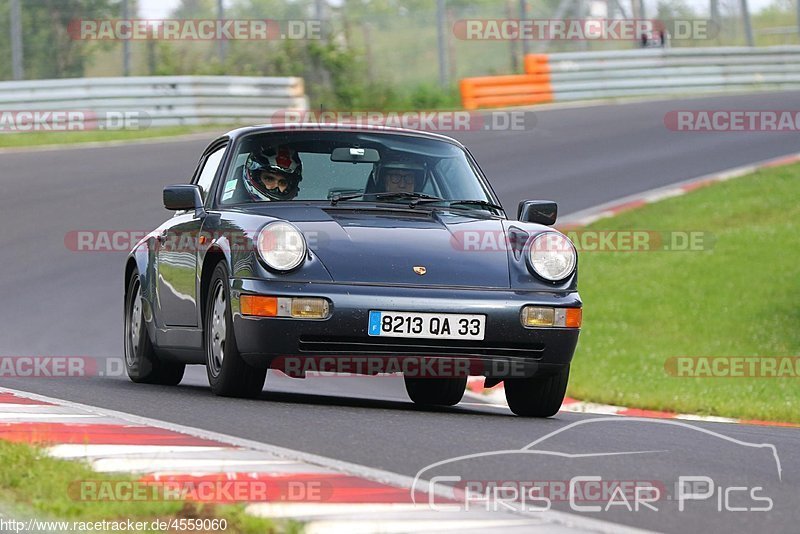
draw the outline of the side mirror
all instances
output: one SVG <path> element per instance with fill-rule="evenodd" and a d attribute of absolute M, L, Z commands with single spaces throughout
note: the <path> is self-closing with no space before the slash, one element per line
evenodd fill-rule
<path fill-rule="evenodd" d="M 556 223 L 558 207 L 556 202 L 544 200 L 526 200 L 519 203 L 517 219 L 521 222 L 528 222 L 551 226 Z"/>
<path fill-rule="evenodd" d="M 203 210 L 203 203 L 199 186 L 183 184 L 165 187 L 163 191 L 163 202 L 166 209 L 175 211 L 180 210 Z"/>

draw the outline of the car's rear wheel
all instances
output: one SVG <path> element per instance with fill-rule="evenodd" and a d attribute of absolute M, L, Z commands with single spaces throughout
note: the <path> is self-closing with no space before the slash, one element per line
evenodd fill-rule
<path fill-rule="evenodd" d="M 549 417 L 554 415 L 559 411 L 565 395 L 569 376 L 569 366 L 565 366 L 555 374 L 525 378 L 506 379 L 504 383 L 506 398 L 510 409 L 517 415 L 527 417 Z"/>
<path fill-rule="evenodd" d="M 265 382 L 267 369 L 254 368 L 245 362 L 238 351 L 232 324 L 232 314 L 230 306 L 230 290 L 226 264 L 222 260 L 215 268 L 210 282 L 205 309 L 204 329 L 207 373 L 212 392 L 217 395 L 230 397 L 253 398 L 260 394 Z"/>
<path fill-rule="evenodd" d="M 408 395 L 414 403 L 425 405 L 435 405 L 452 406 L 458 404 L 461 400 L 465 392 L 467 381 L 467 377 L 449 378 L 436 378 L 414 377 L 404 376 L 405 384 Z"/>
<path fill-rule="evenodd" d="M 182 380 L 186 366 L 179 363 L 162 361 L 156 354 L 146 326 L 141 288 L 141 280 L 138 272 L 134 271 L 128 282 L 128 287 L 126 295 L 124 331 L 124 350 L 126 371 L 132 382 L 168 385 L 177 385 Z"/>

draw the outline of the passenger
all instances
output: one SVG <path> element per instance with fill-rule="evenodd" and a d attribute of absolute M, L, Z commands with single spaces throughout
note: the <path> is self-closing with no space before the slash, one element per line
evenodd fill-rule
<path fill-rule="evenodd" d="M 422 188 L 425 175 L 425 166 L 415 161 L 391 160 L 385 163 L 379 163 L 376 170 L 376 183 L 384 192 L 395 193 L 413 192 Z"/>

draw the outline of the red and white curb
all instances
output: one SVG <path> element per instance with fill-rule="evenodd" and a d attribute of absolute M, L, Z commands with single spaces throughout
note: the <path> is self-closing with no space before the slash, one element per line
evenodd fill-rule
<path fill-rule="evenodd" d="M 611 415 L 660 419 L 672 419 L 702 422 L 723 423 L 764 426 L 800 428 L 800 424 L 759 420 L 749 420 L 724 417 L 689 414 L 682 414 L 671 412 L 639 409 L 591 402 L 586 402 L 566 397 L 561 406 L 560 412 L 605 415 Z M 470 377 L 468 381 L 467 394 L 490 405 L 508 407 L 504 387 L 502 383 L 485 390 L 483 386 L 484 377 Z"/>
<path fill-rule="evenodd" d="M 559 221 L 558 226 L 561 230 L 583 227 L 603 219 L 669 198 L 680 196 L 698 189 L 756 172 L 760 170 L 792 164 L 800 162 L 800 153 L 767 160 L 757 163 L 710 174 L 628 196 L 584 210 L 572 213 L 564 217 Z"/>
<path fill-rule="evenodd" d="M 0 387 L 0 439 L 40 446 L 52 457 L 85 461 L 97 472 L 131 474 L 142 483 L 176 484 L 180 487 L 197 487 L 203 483 L 242 481 L 268 487 L 267 498 L 253 499 L 214 500 L 210 502 L 245 502 L 247 512 L 257 516 L 292 519 L 304 523 L 304 532 L 402 532 L 516 530 L 554 533 L 593 532 L 610 533 L 643 531 L 595 519 L 554 511 L 524 512 L 472 510 L 446 511 L 428 504 L 430 494 L 446 499 L 450 496 L 444 488 L 413 479 L 402 475 L 263 443 L 25 392 Z M 417 490 L 412 500 L 411 487 L 435 489 L 429 493 Z"/>

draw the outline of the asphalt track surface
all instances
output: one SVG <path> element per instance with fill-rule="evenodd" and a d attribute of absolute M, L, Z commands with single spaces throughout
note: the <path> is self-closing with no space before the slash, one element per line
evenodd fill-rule
<path fill-rule="evenodd" d="M 75 378 L 0 378 L 1 385 L 224 433 L 412 476 L 431 463 L 466 454 L 515 449 L 573 423 L 587 421 L 550 438 L 539 448 L 566 453 L 593 454 L 631 452 L 639 454 L 575 457 L 509 453 L 450 463 L 422 475 L 457 475 L 472 481 L 517 480 L 564 481 L 576 476 L 597 475 L 608 481 L 649 481 L 674 497 L 677 476 L 708 476 L 715 482 L 713 497 L 703 501 L 685 501 L 685 510 L 679 511 L 675 500 L 661 499 L 655 512 L 644 506 L 632 513 L 617 505 L 608 512 L 581 512 L 588 516 L 664 532 L 744 532 L 749 531 L 796 532 L 800 521 L 800 430 L 702 423 L 689 426 L 630 420 L 603 421 L 592 415 L 562 414 L 548 421 L 514 418 L 507 409 L 467 400 L 453 409 L 429 410 L 414 407 L 406 397 L 401 378 L 391 377 L 361 378 L 331 377 L 296 380 L 270 375 L 260 400 L 242 401 L 211 396 L 203 367 L 191 367 L 179 388 L 134 385 L 123 376 Z M 3 272 L 0 278 L 0 356 L 75 355 L 119 359 L 122 355 L 122 252 L 72 252 L 63 239 L 70 230 L 151 230 L 171 215 L 160 206 L 162 186 L 186 181 L 206 140 L 110 147 L 0 154 L 0 250 Z M 535 127 L 521 132 L 473 132 L 456 134 L 475 154 L 512 217 L 521 198 L 556 199 L 563 215 L 641 191 L 749 163 L 800 151 L 797 133 L 677 133 L 666 129 L 662 120 L 667 111 L 690 109 L 800 110 L 800 93 L 794 92 L 537 111 Z M 771 511 L 718 511 L 727 507 L 762 507 L 756 497 L 772 498 Z M 748 446 L 744 443 L 774 444 L 782 472 L 770 449 Z M 554 508 L 570 512 L 570 506 L 553 495 Z M 727 487 L 764 488 L 747 495 Z M 608 498 L 579 503 L 607 505 Z"/>

